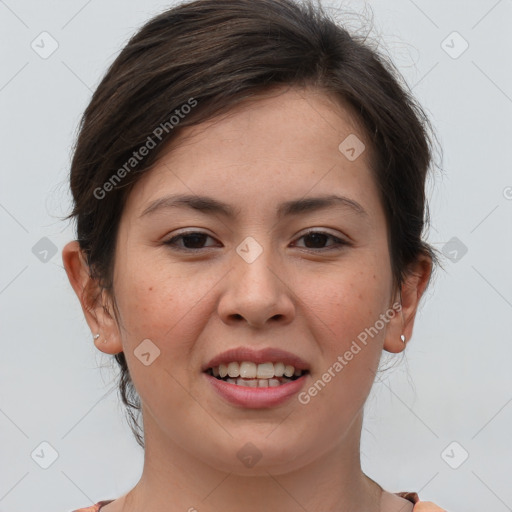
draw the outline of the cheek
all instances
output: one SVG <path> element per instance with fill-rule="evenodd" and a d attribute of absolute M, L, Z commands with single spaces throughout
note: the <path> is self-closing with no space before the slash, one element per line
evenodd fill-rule
<path fill-rule="evenodd" d="M 318 281 L 314 289 L 304 286 L 303 297 L 306 305 L 307 323 L 313 327 L 312 332 L 322 353 L 322 368 L 318 369 L 319 387 L 323 391 L 318 393 L 318 407 L 323 403 L 329 408 L 329 403 L 352 404 L 349 408 L 352 412 L 364 402 L 373 383 L 381 355 L 387 323 L 381 320 L 381 315 L 386 313 L 390 308 L 391 273 L 384 257 L 381 265 L 377 263 L 378 259 L 371 256 L 367 260 L 363 258 L 346 265 L 337 272 L 330 273 L 330 278 Z"/>
<path fill-rule="evenodd" d="M 218 274 L 213 274 L 187 271 L 177 265 L 161 264 L 156 257 L 152 263 L 142 266 L 139 259 L 138 265 L 126 265 L 124 276 L 129 276 L 118 280 L 116 292 L 122 323 L 122 344 L 135 386 L 142 397 L 149 398 L 149 402 L 157 397 L 172 396 L 172 402 L 183 406 L 188 397 L 182 395 L 182 388 L 176 382 L 186 383 L 196 375 L 198 362 L 196 341 L 200 338 L 212 313 L 212 306 L 208 292 L 213 289 L 218 281 Z M 138 348 L 148 338 L 159 350 L 157 359 L 148 367 L 143 366 L 137 358 Z"/>
<path fill-rule="evenodd" d="M 304 280 L 300 294 L 305 308 L 316 315 L 318 319 L 325 327 L 324 345 L 330 346 L 334 349 L 342 348 L 346 343 L 355 338 L 367 328 L 375 324 L 380 314 L 385 313 L 389 306 L 391 289 L 391 279 L 390 270 L 376 265 L 375 262 L 369 262 L 362 259 L 358 262 L 342 264 L 338 270 L 332 270 L 324 277 Z"/>
<path fill-rule="evenodd" d="M 360 410 L 364 405 L 374 382 L 382 351 L 385 329 L 371 337 L 366 330 L 375 324 L 381 312 L 384 294 L 366 280 L 364 282 L 340 279 L 323 287 L 324 294 L 317 299 L 316 310 L 307 320 L 310 325 L 316 326 L 312 331 L 322 355 L 310 385 L 300 397 L 311 418 L 326 418 L 318 435 L 333 440 L 345 432 L 343 426 L 351 425 Z"/>
<path fill-rule="evenodd" d="M 181 266 L 170 262 L 164 251 L 159 254 L 155 254 L 155 248 L 140 251 L 139 255 L 126 258 L 119 266 L 119 273 L 115 285 L 117 301 L 123 318 L 124 324 L 131 327 L 126 329 L 130 334 L 149 338 L 153 337 L 163 343 L 165 332 L 170 336 L 174 331 L 178 331 L 186 325 L 188 315 L 201 308 L 200 301 L 207 291 L 214 283 L 208 284 L 209 278 L 203 274 L 200 280 L 197 272 L 187 271 Z"/>
<path fill-rule="evenodd" d="M 129 279 L 119 279 L 117 287 L 118 305 L 122 321 L 122 342 L 132 380 L 143 402 L 156 419 L 161 414 L 163 421 L 168 421 L 172 411 L 184 409 L 190 406 L 190 395 L 183 390 L 189 387 L 188 380 L 198 368 L 192 368 L 194 343 L 204 326 L 199 320 L 204 317 L 204 307 L 200 299 L 205 293 L 205 288 L 196 284 L 194 280 L 167 276 L 153 268 L 143 272 L 133 270 L 126 273 Z M 149 352 L 151 361 L 147 367 L 140 358 L 143 346 L 148 347 L 144 352 Z M 142 341 L 149 339 L 152 344 L 141 345 Z"/>

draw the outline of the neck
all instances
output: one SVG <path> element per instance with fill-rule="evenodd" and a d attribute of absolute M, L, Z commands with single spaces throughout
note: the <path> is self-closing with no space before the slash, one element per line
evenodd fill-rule
<path fill-rule="evenodd" d="M 379 512 L 382 488 L 361 471 L 359 445 L 362 422 L 362 412 L 348 431 L 337 443 L 324 453 L 317 453 L 311 456 L 308 463 L 279 470 L 279 466 L 265 467 L 263 457 L 254 467 L 259 473 L 249 474 L 237 474 L 234 466 L 232 471 L 218 469 L 192 456 L 158 430 L 155 425 L 145 419 L 146 442 L 143 474 L 134 489 L 123 498 L 123 512 L 133 512 L 143 510 L 147 512 L 199 511 L 210 512 L 221 510 L 228 512 L 260 512 L 264 510 L 278 510 L 282 512 L 296 512 L 301 510 L 313 512 L 322 511 L 350 512 L 354 510 L 364 510 L 368 512 Z"/>

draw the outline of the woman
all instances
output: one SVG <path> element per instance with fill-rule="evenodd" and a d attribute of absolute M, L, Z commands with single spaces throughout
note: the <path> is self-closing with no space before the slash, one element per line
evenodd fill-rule
<path fill-rule="evenodd" d="M 409 492 L 389 493 L 361 471 L 359 446 L 364 404 L 373 383 L 382 351 L 401 353 L 411 337 L 416 312 L 436 261 L 434 251 L 422 239 L 426 206 L 424 186 L 432 155 L 427 118 L 378 54 L 330 20 L 319 8 L 286 0 L 200 0 L 176 6 L 149 21 L 129 42 L 106 73 L 83 116 L 70 175 L 78 237 L 63 249 L 63 263 L 99 350 L 114 355 L 121 368 L 120 391 L 132 419 L 134 434 L 146 453 L 142 477 L 135 487 L 119 499 L 102 501 L 82 511 L 122 512 L 174 510 L 202 511 L 321 510 L 383 512 L 443 510 Z M 136 422 L 140 411 L 144 430 Z"/>

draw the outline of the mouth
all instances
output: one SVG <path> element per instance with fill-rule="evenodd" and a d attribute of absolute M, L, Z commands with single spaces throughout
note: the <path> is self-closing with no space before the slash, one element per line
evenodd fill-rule
<path fill-rule="evenodd" d="M 283 405 L 304 388 L 308 382 L 311 369 L 309 364 L 303 359 L 297 355 L 276 347 L 268 347 L 257 350 L 247 345 L 230 349 L 217 355 L 203 366 L 201 370 L 205 377 L 205 383 L 223 400 L 236 407 L 256 409 L 277 407 Z"/>
<path fill-rule="evenodd" d="M 292 365 L 281 362 L 273 362 L 269 361 L 257 364 L 251 361 L 234 361 L 227 363 L 222 363 L 217 366 L 209 367 L 203 372 L 221 381 L 238 386 L 255 388 L 278 387 L 282 385 L 296 380 L 309 373 L 309 370 L 297 368 Z"/>

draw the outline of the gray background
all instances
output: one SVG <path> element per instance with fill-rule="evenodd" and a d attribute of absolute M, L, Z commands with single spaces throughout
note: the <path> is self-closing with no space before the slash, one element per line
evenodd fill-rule
<path fill-rule="evenodd" d="M 428 240 L 445 253 L 445 271 L 439 270 L 423 302 L 405 358 L 385 354 L 382 365 L 395 367 L 381 374 L 367 402 L 362 444 L 362 465 L 366 473 L 390 491 L 418 491 L 422 499 L 434 501 L 450 511 L 512 510 L 511 462 L 512 384 L 512 272 L 509 267 L 512 244 L 512 60 L 512 0 L 453 1 L 391 0 L 384 2 L 322 3 L 374 16 L 372 36 L 397 65 L 435 125 L 445 155 L 429 186 L 432 222 Z M 120 496 L 136 484 L 142 470 L 143 453 L 130 434 L 115 387 L 116 372 L 108 357 L 95 349 L 77 299 L 63 270 L 60 250 L 73 236 L 72 226 L 59 220 L 71 208 L 66 179 L 75 132 L 80 116 L 103 73 L 132 33 L 148 18 L 172 4 L 168 1 L 74 0 L 65 1 L 0 0 L 0 124 L 1 156 L 0 219 L 2 233 L 0 279 L 1 358 L 0 371 L 0 511 L 62 512 Z M 343 19 L 356 31 L 364 20 L 353 14 Z M 40 52 L 52 50 L 52 44 L 59 44 L 54 54 L 41 58 Z"/>

